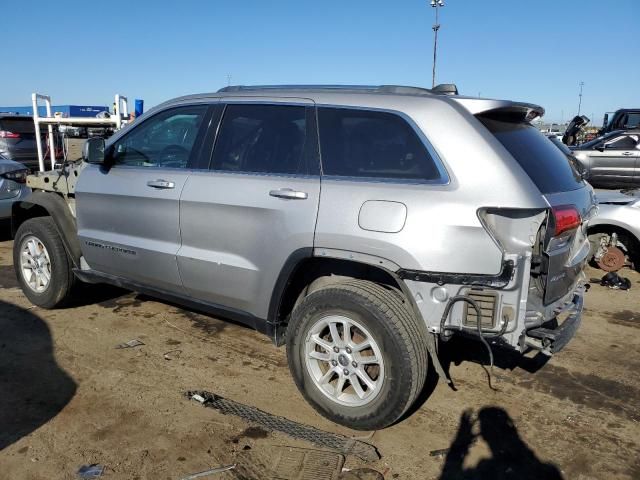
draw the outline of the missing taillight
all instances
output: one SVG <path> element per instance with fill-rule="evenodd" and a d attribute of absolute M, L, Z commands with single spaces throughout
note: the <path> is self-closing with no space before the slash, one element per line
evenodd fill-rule
<path fill-rule="evenodd" d="M 567 231 L 573 230 L 579 227 L 581 223 L 581 217 L 579 212 L 575 206 L 571 205 L 565 205 L 561 206 L 552 207 L 553 215 L 554 215 L 555 231 L 554 236 L 558 236 Z"/>

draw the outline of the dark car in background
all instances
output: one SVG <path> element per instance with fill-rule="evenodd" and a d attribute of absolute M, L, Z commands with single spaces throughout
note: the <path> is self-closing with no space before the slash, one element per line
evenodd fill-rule
<path fill-rule="evenodd" d="M 636 129 L 640 128 L 640 108 L 624 108 L 613 112 L 611 117 L 609 120 L 609 112 L 604 115 L 603 126 L 599 133 L 601 135 L 617 130 L 630 129 Z"/>
<path fill-rule="evenodd" d="M 21 163 L 31 170 L 38 170 L 38 160 L 34 122 L 32 116 L 9 114 L 0 114 L 0 155 L 7 159 Z M 45 135 L 43 132 L 42 137 L 43 148 L 46 148 Z"/>
<path fill-rule="evenodd" d="M 15 201 L 24 199 L 31 191 L 26 185 L 26 178 L 28 171 L 23 165 L 17 162 L 7 159 L 0 155 L 0 224 L 11 217 L 12 210 L 12 206 Z"/>

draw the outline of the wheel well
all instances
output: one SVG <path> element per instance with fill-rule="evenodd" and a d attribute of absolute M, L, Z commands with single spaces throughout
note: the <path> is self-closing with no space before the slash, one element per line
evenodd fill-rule
<path fill-rule="evenodd" d="M 279 306 L 277 311 L 276 322 L 287 322 L 288 318 L 299 299 L 312 291 L 309 287 L 324 285 L 328 283 L 336 282 L 345 277 L 359 279 L 368 280 L 402 290 L 397 280 L 387 270 L 371 265 L 347 260 L 310 257 L 299 262 L 287 281 L 287 285 L 280 299 Z"/>
<path fill-rule="evenodd" d="M 12 207 L 12 234 L 14 237 L 21 224 L 30 219 L 38 217 L 49 216 L 53 219 L 56 228 L 62 239 L 63 244 L 67 253 L 72 261 L 75 267 L 79 267 L 81 254 L 80 244 L 77 236 L 77 232 L 75 220 L 68 205 L 63 197 L 55 193 L 34 191 L 25 201 L 14 203 Z"/>
<path fill-rule="evenodd" d="M 622 227 L 609 224 L 600 224 L 592 227 L 588 228 L 587 233 L 589 235 L 600 233 L 606 233 L 608 234 L 615 233 L 619 236 L 629 240 L 633 245 L 628 246 L 629 248 L 629 254 L 633 262 L 636 269 L 640 268 L 640 241 L 634 234 Z"/>
<path fill-rule="evenodd" d="M 26 202 L 22 202 L 13 205 L 12 212 L 12 218 L 11 222 L 12 236 L 15 236 L 18 229 L 24 222 L 32 218 L 50 216 L 50 213 L 43 206 Z"/>

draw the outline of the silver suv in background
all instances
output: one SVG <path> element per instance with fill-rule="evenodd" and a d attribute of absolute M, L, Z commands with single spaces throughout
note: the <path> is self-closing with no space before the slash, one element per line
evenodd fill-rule
<path fill-rule="evenodd" d="M 583 270 L 589 250 L 585 224 L 595 210 L 592 190 L 559 150 L 528 122 L 544 112 L 539 106 L 508 101 L 470 98 L 411 87 L 348 87 L 292 86 L 286 87 L 228 87 L 216 93 L 186 96 L 161 104 L 106 141 L 92 138 L 86 143 L 85 162 L 29 178 L 34 194 L 14 207 L 14 264 L 23 291 L 34 304 L 53 309 L 71 298 L 75 281 L 112 283 L 245 323 L 286 346 L 291 373 L 302 394 L 322 415 L 348 427 L 365 430 L 383 428 L 401 419 L 423 388 L 430 360 L 441 375 L 436 345 L 457 333 L 523 352 L 531 347 L 551 355 L 568 343 L 581 322 Z"/>
<path fill-rule="evenodd" d="M 604 135 L 575 147 L 570 147 L 574 155 L 586 170 L 586 178 L 594 187 L 609 188 L 628 188 L 640 185 L 640 129 L 612 131 Z"/>

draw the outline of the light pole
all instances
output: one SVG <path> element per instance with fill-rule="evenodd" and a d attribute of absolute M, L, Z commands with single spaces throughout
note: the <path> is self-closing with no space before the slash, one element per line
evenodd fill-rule
<path fill-rule="evenodd" d="M 433 58 L 432 81 L 432 88 L 435 87 L 436 68 L 437 50 L 437 46 L 438 32 L 440 28 L 439 19 L 439 8 L 444 6 L 444 0 L 431 0 L 430 3 L 431 7 L 435 8 L 436 16 L 435 23 L 432 28 L 434 32 L 434 43 Z"/>
<path fill-rule="evenodd" d="M 578 111 L 577 115 L 579 116 L 581 111 L 581 104 L 583 93 L 583 89 L 584 83 L 582 80 L 579 85 L 580 85 L 579 102 Z"/>

